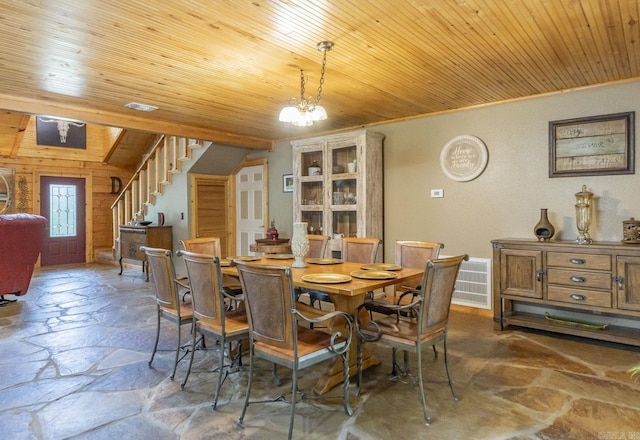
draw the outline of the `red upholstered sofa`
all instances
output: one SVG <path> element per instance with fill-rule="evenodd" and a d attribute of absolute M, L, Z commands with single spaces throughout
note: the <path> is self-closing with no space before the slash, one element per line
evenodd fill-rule
<path fill-rule="evenodd" d="M 12 301 L 4 299 L 4 295 L 12 295 L 19 296 L 27 293 L 34 267 L 40 254 L 48 219 L 37 215 L 27 214 L 7 214 L 0 216 L 0 306 Z"/>

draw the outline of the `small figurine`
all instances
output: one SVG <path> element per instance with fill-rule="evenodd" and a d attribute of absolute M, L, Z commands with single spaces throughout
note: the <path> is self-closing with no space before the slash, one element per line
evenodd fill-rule
<path fill-rule="evenodd" d="M 267 239 L 272 239 L 274 240 L 278 238 L 279 234 L 279 233 L 275 226 L 275 220 L 272 220 L 271 223 L 270 227 L 267 231 Z"/>

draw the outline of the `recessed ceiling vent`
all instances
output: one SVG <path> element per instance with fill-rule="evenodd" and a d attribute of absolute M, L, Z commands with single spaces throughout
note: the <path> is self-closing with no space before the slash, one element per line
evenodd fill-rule
<path fill-rule="evenodd" d="M 131 102 L 127 104 L 126 103 L 125 107 L 141 111 L 150 112 L 158 109 L 158 107 L 135 102 Z"/>

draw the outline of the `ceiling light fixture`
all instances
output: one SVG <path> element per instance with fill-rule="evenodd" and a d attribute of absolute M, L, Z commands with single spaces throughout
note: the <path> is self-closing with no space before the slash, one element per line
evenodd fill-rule
<path fill-rule="evenodd" d="M 131 103 L 125 104 L 125 107 L 141 111 L 150 112 L 158 109 L 158 107 L 134 102 L 129 102 Z"/>
<path fill-rule="evenodd" d="M 281 111 L 279 117 L 279 121 L 290 123 L 296 126 L 311 126 L 314 122 L 327 119 L 327 113 L 323 106 L 318 104 L 320 100 L 324 79 L 326 59 L 326 53 L 333 48 L 333 42 L 329 41 L 322 41 L 317 44 L 317 49 L 323 53 L 321 73 L 317 97 L 309 97 L 305 98 L 305 87 L 306 81 L 303 70 L 300 69 L 301 84 L 300 85 L 300 99 L 292 98 L 288 106 L 284 107 Z"/>

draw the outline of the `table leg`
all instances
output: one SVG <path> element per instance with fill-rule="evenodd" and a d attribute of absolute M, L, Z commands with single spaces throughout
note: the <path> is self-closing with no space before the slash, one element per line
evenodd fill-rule
<path fill-rule="evenodd" d="M 343 366 L 342 362 L 334 361 L 327 371 L 323 374 L 312 390 L 317 394 L 324 394 L 335 386 L 343 382 Z M 361 295 L 352 297 L 341 295 L 330 295 L 336 310 L 343 311 L 347 313 L 353 317 L 356 309 L 364 300 L 364 296 Z M 354 377 L 357 373 L 357 336 L 354 332 L 349 352 L 349 375 Z M 379 359 L 364 347 L 363 356 L 363 370 L 380 363 Z"/>

